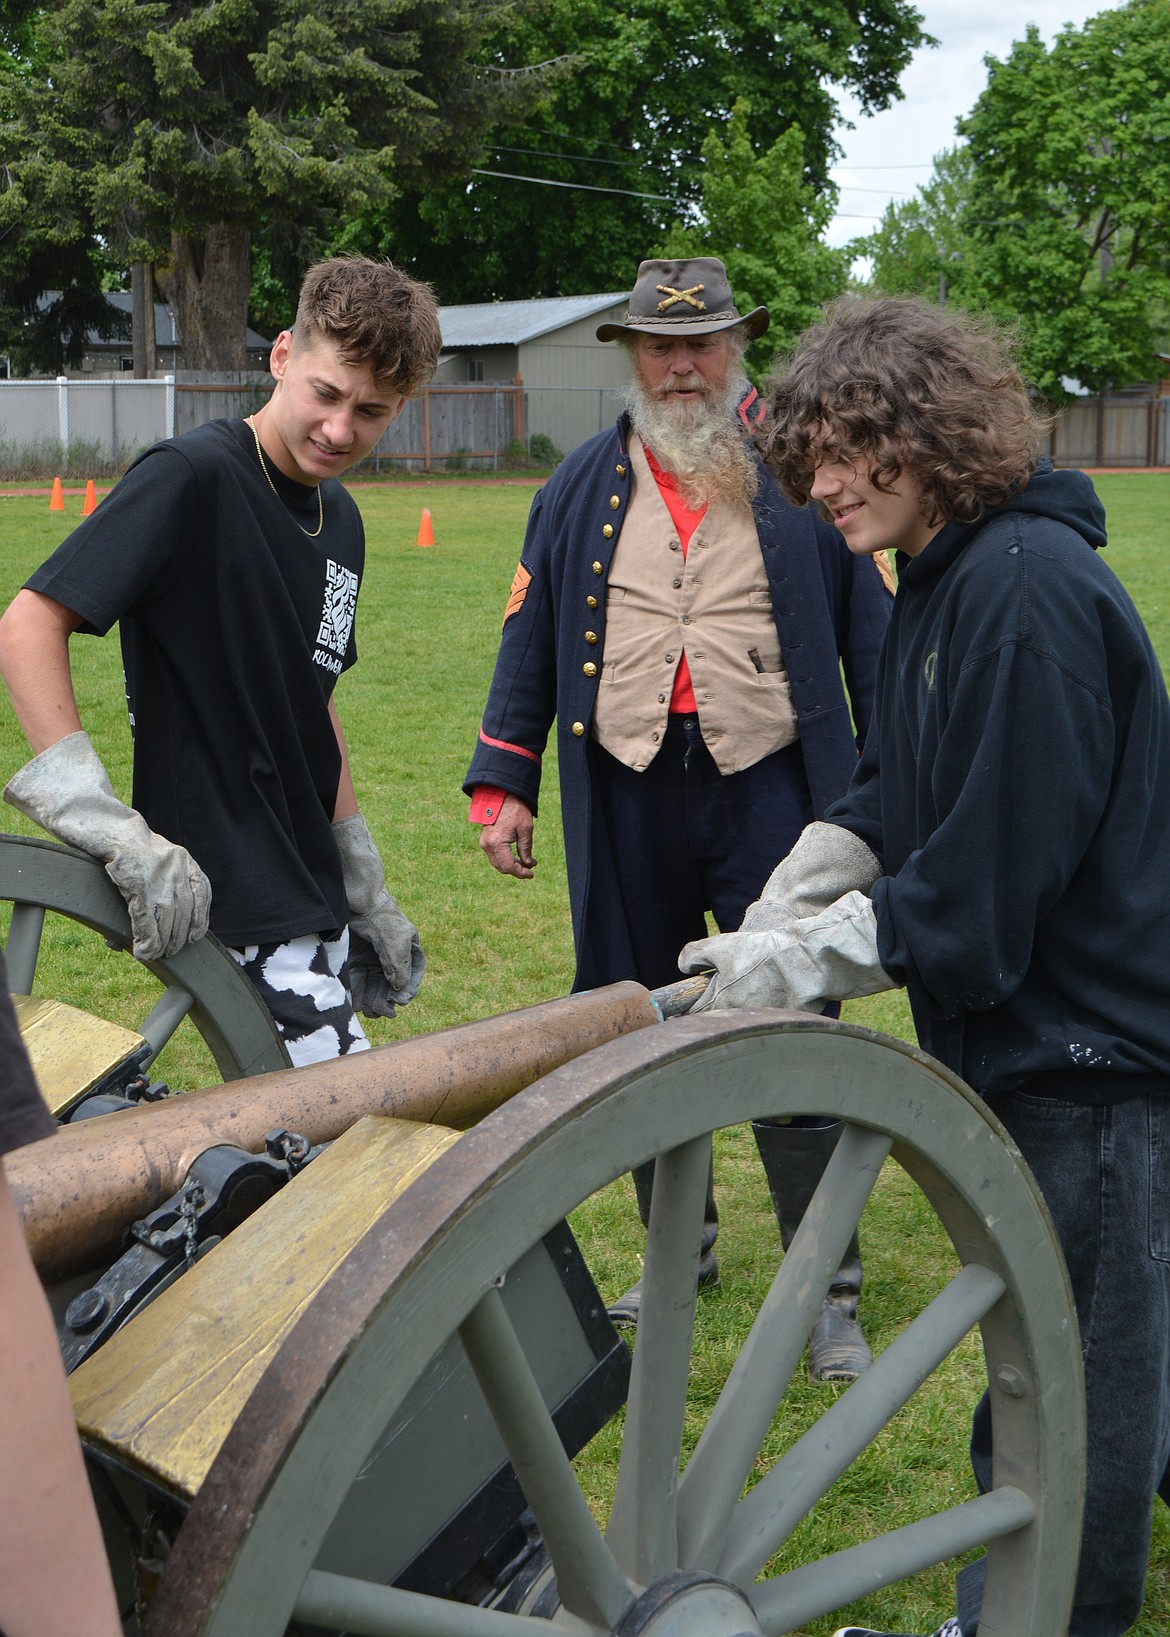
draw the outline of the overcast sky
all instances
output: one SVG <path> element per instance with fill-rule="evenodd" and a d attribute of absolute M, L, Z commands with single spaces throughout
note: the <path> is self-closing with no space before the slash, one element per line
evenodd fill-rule
<path fill-rule="evenodd" d="M 838 132 L 844 158 L 831 172 L 840 189 L 837 213 L 826 236 L 831 244 L 838 245 L 876 228 L 889 200 L 909 195 L 930 179 L 934 155 L 956 143 L 955 121 L 971 109 L 986 84 L 985 54 L 1004 59 L 1014 41 L 1023 37 L 1028 23 L 1035 22 L 1047 44 L 1067 21 L 1079 26 L 1088 17 L 1110 8 L 1102 1 L 1063 0 L 985 0 L 978 6 L 970 0 L 917 0 L 928 32 L 940 41 L 938 48 L 919 50 L 900 80 L 905 99 L 871 118 L 859 117 L 856 104 L 841 98 L 842 114 L 853 121 L 856 129 Z"/>

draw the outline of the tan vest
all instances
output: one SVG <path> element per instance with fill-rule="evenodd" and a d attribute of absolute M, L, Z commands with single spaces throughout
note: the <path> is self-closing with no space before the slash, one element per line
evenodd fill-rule
<path fill-rule="evenodd" d="M 674 524 L 636 435 L 630 441 L 631 495 L 607 579 L 605 643 L 593 725 L 594 736 L 610 754 L 634 770 L 643 771 L 655 757 L 666 729 L 674 677 L 683 649 L 687 656 L 704 741 L 723 775 L 740 771 L 798 738 L 798 728 L 774 620 L 769 586 L 750 507 L 721 499 L 711 504 L 692 537 L 685 560 Z"/>

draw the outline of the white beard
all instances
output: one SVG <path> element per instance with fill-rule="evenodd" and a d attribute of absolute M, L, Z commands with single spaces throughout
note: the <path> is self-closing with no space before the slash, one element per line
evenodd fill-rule
<path fill-rule="evenodd" d="M 751 387 L 746 377 L 738 371 L 731 371 L 723 386 L 714 386 L 695 375 L 674 384 L 703 393 L 697 401 L 684 400 L 671 390 L 652 391 L 645 386 L 635 360 L 626 401 L 632 424 L 661 467 L 675 478 L 685 503 L 697 510 L 719 497 L 750 504 L 758 486 L 758 472 L 738 420 L 737 407 Z"/>

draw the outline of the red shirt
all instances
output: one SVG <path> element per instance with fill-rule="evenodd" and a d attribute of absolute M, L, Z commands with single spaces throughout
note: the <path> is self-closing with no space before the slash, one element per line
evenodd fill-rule
<path fill-rule="evenodd" d="M 692 536 L 705 514 L 706 506 L 696 510 L 689 508 L 678 491 L 675 477 L 659 466 L 649 448 L 644 446 L 648 464 L 679 535 L 681 551 L 685 560 Z M 674 714 L 697 714 L 697 707 L 685 652 L 681 652 L 675 675 L 669 709 Z"/>
<path fill-rule="evenodd" d="M 684 560 L 693 534 L 704 516 L 707 508 L 691 509 L 679 493 L 674 476 L 661 468 L 648 447 L 644 446 L 648 464 L 677 531 Z M 673 714 L 697 714 L 697 706 L 685 653 L 681 652 L 675 673 L 669 710 Z M 500 787 L 477 786 L 472 795 L 468 822 L 490 825 L 496 821 L 505 793 Z"/>

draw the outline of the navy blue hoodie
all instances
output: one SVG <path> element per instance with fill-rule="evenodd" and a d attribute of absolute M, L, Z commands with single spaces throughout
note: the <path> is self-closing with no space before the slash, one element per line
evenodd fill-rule
<path fill-rule="evenodd" d="M 1151 1089 L 1170 1092 L 1170 702 L 1150 640 L 1126 591 L 1096 554 L 1105 541 L 1103 509 L 1084 473 L 1053 470 L 1045 461 L 1020 496 L 973 524 L 947 523 L 915 559 L 899 555 L 899 589 L 880 667 L 873 724 L 850 791 L 825 815 L 865 839 L 886 871 L 873 892 L 882 966 L 907 987 L 921 1044 L 987 1097 L 1015 1088 L 1080 1102 L 1111 1102 Z"/>

